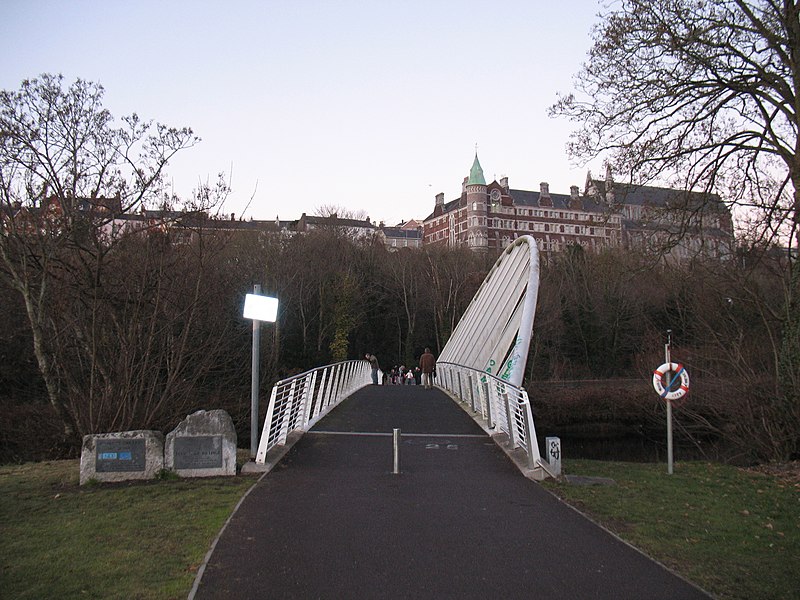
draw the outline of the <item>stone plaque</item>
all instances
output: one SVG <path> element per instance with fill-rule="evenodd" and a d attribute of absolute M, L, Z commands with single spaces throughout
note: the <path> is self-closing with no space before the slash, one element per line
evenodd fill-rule
<path fill-rule="evenodd" d="M 222 436 L 194 436 L 176 437 L 174 441 L 174 469 L 220 469 L 223 465 L 222 442 Z"/>
<path fill-rule="evenodd" d="M 236 474 L 236 432 L 230 415 L 222 409 L 208 411 L 200 410 L 188 416 L 175 427 L 166 437 L 164 448 L 164 460 L 166 469 L 173 471 L 182 477 L 198 477 L 231 476 Z"/>
<path fill-rule="evenodd" d="M 164 467 L 164 436 L 160 431 L 148 430 L 136 430 L 124 432 L 88 434 L 83 437 L 80 464 L 80 485 L 93 480 L 101 482 L 116 482 L 130 480 L 153 479 Z"/>
<path fill-rule="evenodd" d="M 101 439 L 96 441 L 96 449 L 95 470 L 99 473 L 130 472 L 145 471 L 145 441 L 142 437 L 138 439 Z"/>

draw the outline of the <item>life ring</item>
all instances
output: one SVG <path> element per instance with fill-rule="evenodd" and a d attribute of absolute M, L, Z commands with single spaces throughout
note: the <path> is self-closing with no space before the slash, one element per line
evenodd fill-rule
<path fill-rule="evenodd" d="M 675 363 L 664 363 L 653 372 L 653 387 L 662 399 L 671 401 L 680 399 L 688 392 L 690 384 L 689 375 L 683 365 Z M 672 379 L 665 389 L 662 379 L 667 372 L 673 372 Z M 671 392 L 672 385 L 679 376 L 680 380 L 680 386 Z"/>

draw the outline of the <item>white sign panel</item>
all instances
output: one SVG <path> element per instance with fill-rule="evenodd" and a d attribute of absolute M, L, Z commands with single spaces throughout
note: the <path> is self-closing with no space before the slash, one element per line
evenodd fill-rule
<path fill-rule="evenodd" d="M 278 308 L 278 299 L 271 297 L 252 294 L 247 294 L 245 300 L 243 315 L 246 318 L 261 321 L 275 322 Z"/>

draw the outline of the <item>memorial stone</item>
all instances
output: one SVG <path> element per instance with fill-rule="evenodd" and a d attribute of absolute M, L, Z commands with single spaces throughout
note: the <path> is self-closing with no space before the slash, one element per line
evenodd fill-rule
<path fill-rule="evenodd" d="M 202 410 L 186 417 L 166 438 L 165 449 L 165 468 L 173 471 L 183 477 L 198 477 L 236 474 L 236 458 L 237 438 L 232 419 L 225 410 L 202 411 Z"/>
<path fill-rule="evenodd" d="M 110 482 L 154 478 L 164 467 L 164 437 L 161 432 L 149 430 L 136 430 L 125 432 L 86 435 L 83 439 L 80 466 L 80 485 L 84 484 L 91 480 Z"/>

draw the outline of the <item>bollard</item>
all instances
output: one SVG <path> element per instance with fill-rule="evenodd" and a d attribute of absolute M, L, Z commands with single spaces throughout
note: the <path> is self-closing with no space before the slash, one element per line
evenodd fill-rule
<path fill-rule="evenodd" d="M 396 428 L 393 431 L 393 474 L 400 474 L 400 465 L 399 448 L 401 433 L 400 429 Z"/>
<path fill-rule="evenodd" d="M 547 437 L 545 445 L 546 445 L 547 459 L 552 471 L 553 475 L 557 476 L 557 477 L 561 475 L 561 442 L 559 437 Z"/>

